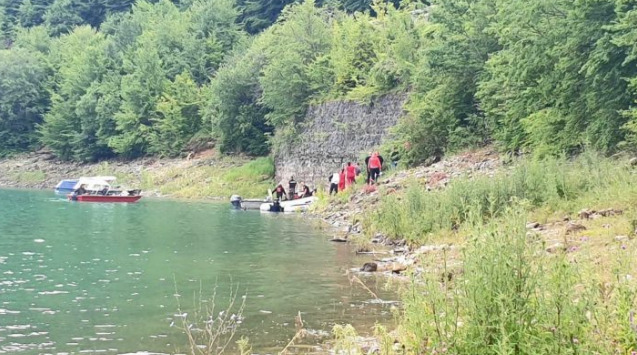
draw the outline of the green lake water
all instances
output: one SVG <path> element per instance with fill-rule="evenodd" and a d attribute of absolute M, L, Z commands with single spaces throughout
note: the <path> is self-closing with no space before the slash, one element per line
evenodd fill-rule
<path fill-rule="evenodd" d="M 375 321 L 386 322 L 391 320 L 391 303 L 375 301 L 363 287 L 350 283 L 346 271 L 367 261 L 355 257 L 347 245 L 329 243 L 329 235 L 317 228 L 316 223 L 301 216 L 269 214 L 231 210 L 229 203 L 187 202 L 145 199 L 135 204 L 103 204 L 70 202 L 49 192 L 0 190 L 0 353 L 123 353 L 146 352 L 170 353 L 187 352 L 188 341 L 178 326 L 184 313 L 192 314 L 195 306 L 202 305 L 194 295 L 201 293 L 203 299 L 210 299 L 216 286 L 215 313 L 226 307 L 231 289 L 238 288 L 237 304 L 245 294 L 245 308 L 237 336 L 248 337 L 255 353 L 278 353 L 295 334 L 295 317 L 300 311 L 306 328 L 319 335 L 331 330 L 334 324 L 352 323 L 362 332 L 369 332 Z M 383 290 L 382 283 L 371 278 L 363 278 L 369 287 L 385 301 L 395 300 L 396 296 Z M 311 337 L 302 340 L 306 343 L 318 342 L 320 338 Z M 183 313 L 178 313 L 178 299 Z"/>

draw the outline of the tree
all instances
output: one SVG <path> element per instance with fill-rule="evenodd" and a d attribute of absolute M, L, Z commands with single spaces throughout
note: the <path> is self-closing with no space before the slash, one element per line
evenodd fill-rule
<path fill-rule="evenodd" d="M 406 107 L 409 117 L 401 123 L 399 129 L 399 139 L 411 147 L 407 152 L 408 158 L 411 162 L 418 163 L 432 156 L 439 156 L 448 151 L 486 141 L 489 136 L 489 128 L 476 97 L 477 84 L 483 72 L 485 63 L 491 54 L 498 51 L 499 45 L 495 36 L 488 31 L 490 20 L 497 11 L 495 0 L 473 0 L 467 1 L 441 0 L 431 8 L 430 24 L 425 24 L 421 27 L 423 42 L 419 53 L 420 61 L 412 82 L 413 90 Z"/>
<path fill-rule="evenodd" d="M 294 3 L 297 0 L 239 0 L 237 4 L 242 10 L 240 20 L 247 32 L 253 34 L 260 32 L 274 23 L 286 5 Z"/>
<path fill-rule="evenodd" d="M 478 95 L 481 100 L 481 106 L 492 120 L 495 137 L 508 149 L 530 148 L 540 154 L 574 153 L 589 145 L 603 152 L 611 152 L 622 139 L 621 126 L 626 122 L 619 112 L 631 102 L 624 79 L 636 70 L 624 65 L 625 51 L 613 43 L 606 25 L 615 22 L 616 15 L 613 4 L 607 1 L 580 2 L 536 0 L 530 2 L 514 0 L 501 1 L 501 9 L 495 19 L 492 29 L 498 36 L 503 49 L 489 59 L 485 76 L 480 84 Z"/>
<path fill-rule="evenodd" d="M 161 156 L 175 156 L 179 154 L 191 138 L 202 129 L 203 125 L 202 118 L 200 114 L 201 98 L 200 91 L 196 84 L 188 72 L 178 75 L 173 81 L 168 84 L 157 105 L 157 117 L 153 123 L 153 129 L 149 136 L 149 153 L 157 154 Z"/>
<path fill-rule="evenodd" d="M 625 140 L 623 144 L 632 150 L 637 150 L 637 109 L 634 104 L 637 104 L 637 75 L 634 71 L 637 67 L 637 27 L 637 3 L 629 0 L 618 1 L 617 1 L 616 11 L 618 20 L 616 24 L 611 27 L 612 34 L 612 43 L 625 50 L 626 54 L 622 66 L 633 70 L 632 74 L 626 76 L 629 81 L 629 88 L 631 92 L 633 106 L 625 109 L 622 114 L 628 120 L 622 128 L 626 135 Z"/>
<path fill-rule="evenodd" d="M 36 126 L 41 123 L 49 103 L 48 85 L 49 81 L 49 71 L 42 56 L 37 53 L 20 48 L 9 50 L 0 50 L 0 154 L 9 151 L 23 151 L 37 147 L 37 137 Z"/>
<path fill-rule="evenodd" d="M 123 69 L 126 73 L 121 80 L 121 90 L 122 104 L 119 111 L 115 114 L 116 134 L 109 141 L 109 146 L 117 153 L 129 158 L 140 157 L 148 151 L 149 135 L 153 121 L 157 119 L 155 108 L 167 81 L 165 71 L 158 50 L 148 42 L 141 42 L 137 48 L 129 54 L 124 63 Z"/>
<path fill-rule="evenodd" d="M 45 23 L 49 28 L 51 36 L 56 36 L 70 32 L 73 28 L 82 24 L 83 20 L 77 10 L 72 1 L 73 0 L 56 0 L 47 10 L 44 16 Z"/>
<path fill-rule="evenodd" d="M 106 37 L 87 26 L 78 27 L 71 33 L 58 38 L 52 48 L 53 65 L 56 70 L 53 89 L 52 102 L 50 110 L 46 115 L 45 121 L 41 128 L 42 142 L 51 148 L 60 158 L 90 161 L 111 156 L 113 151 L 107 146 L 107 142 L 104 136 L 104 127 L 112 126 L 112 113 L 105 115 L 99 109 L 99 103 L 105 93 L 103 84 L 107 69 L 106 49 L 108 44 Z"/>
<path fill-rule="evenodd" d="M 260 84 L 263 91 L 261 100 L 271 111 L 267 116 L 268 121 L 274 126 L 294 130 L 302 119 L 311 97 L 323 90 L 311 82 L 310 68 L 317 60 L 327 52 L 331 44 L 329 20 L 327 12 L 315 7 L 314 1 L 308 0 L 303 3 L 288 7 L 281 16 L 280 23 L 262 36 L 256 45 L 261 47 L 266 56 L 267 60 L 263 68 Z"/>
<path fill-rule="evenodd" d="M 225 64 L 221 66 L 215 78 L 211 81 L 208 92 L 206 105 L 203 111 L 205 119 L 211 123 L 213 135 L 219 140 L 220 150 L 224 152 L 246 153 L 252 155 L 264 155 L 269 152 L 268 135 L 273 132 L 273 128 L 267 121 L 265 117 L 269 111 L 260 101 L 261 91 L 258 78 L 265 61 L 265 55 L 255 48 L 251 48 L 247 53 L 234 53 Z"/>

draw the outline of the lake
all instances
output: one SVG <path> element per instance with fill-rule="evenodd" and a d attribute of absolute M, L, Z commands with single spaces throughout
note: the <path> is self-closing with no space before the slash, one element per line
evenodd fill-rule
<path fill-rule="evenodd" d="M 351 280 L 346 273 L 350 268 L 360 266 L 367 260 L 355 257 L 350 246 L 328 242 L 330 235 L 318 228 L 317 222 L 298 215 L 263 214 L 256 212 L 231 210 L 229 203 L 190 202 L 154 199 L 143 199 L 137 204 L 109 204 L 69 202 L 51 192 L 0 190 L 0 353 L 111 353 L 154 352 L 165 353 L 188 352 L 189 342 L 181 327 L 190 327 L 194 333 L 204 328 L 195 319 L 195 312 L 213 322 L 227 308 L 235 290 L 234 305 L 227 313 L 238 314 L 237 333 L 227 352 L 236 353 L 234 341 L 247 336 L 255 353 L 278 353 L 296 334 L 295 317 L 300 312 L 305 327 L 314 335 L 302 340 L 308 344 L 319 342 L 335 324 L 352 323 L 362 333 L 369 333 L 375 321 L 386 322 L 392 320 L 391 303 L 377 302 L 370 292 Z M 395 300 L 397 296 L 383 288 L 383 281 L 368 277 L 363 279 L 369 288 L 383 300 Z M 241 313 L 238 309 L 245 300 L 245 307 Z"/>

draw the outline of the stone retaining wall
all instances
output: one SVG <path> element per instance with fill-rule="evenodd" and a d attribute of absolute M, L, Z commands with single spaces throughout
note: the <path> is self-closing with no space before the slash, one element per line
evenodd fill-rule
<path fill-rule="evenodd" d="M 402 108 L 405 101 L 405 96 L 393 95 L 387 95 L 376 100 L 369 104 L 341 101 L 330 102 L 309 107 L 306 117 L 307 127 L 301 131 L 297 140 L 280 148 L 275 155 L 276 175 L 277 181 L 287 181 L 293 175 L 298 182 L 304 181 L 313 185 L 322 186 L 327 184 L 329 176 L 349 161 L 362 161 L 369 151 L 378 147 L 387 135 L 389 128 L 393 127 L 404 113 Z"/>

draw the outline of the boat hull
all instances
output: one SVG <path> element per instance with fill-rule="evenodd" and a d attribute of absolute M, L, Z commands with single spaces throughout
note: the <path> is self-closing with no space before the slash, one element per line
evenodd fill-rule
<path fill-rule="evenodd" d="M 54 190 L 56 194 L 66 194 L 74 192 L 72 188 L 61 188 L 57 189 L 57 188 Z"/>
<path fill-rule="evenodd" d="M 68 199 L 80 202 L 97 202 L 120 203 L 130 203 L 137 202 L 142 197 L 141 195 L 131 196 L 117 196 L 89 195 L 79 195 L 75 196 L 71 195 L 68 195 Z"/>
<path fill-rule="evenodd" d="M 261 200 L 242 200 L 241 203 L 241 207 L 242 209 L 251 210 L 259 210 L 261 205 L 262 204 L 266 202 L 267 201 Z"/>
<path fill-rule="evenodd" d="M 315 197 L 307 197 L 305 198 L 283 201 L 279 203 L 280 208 L 277 208 L 274 204 L 269 202 L 261 204 L 260 211 L 265 212 L 301 212 L 305 211 L 310 207 L 308 206 L 319 199 Z"/>

